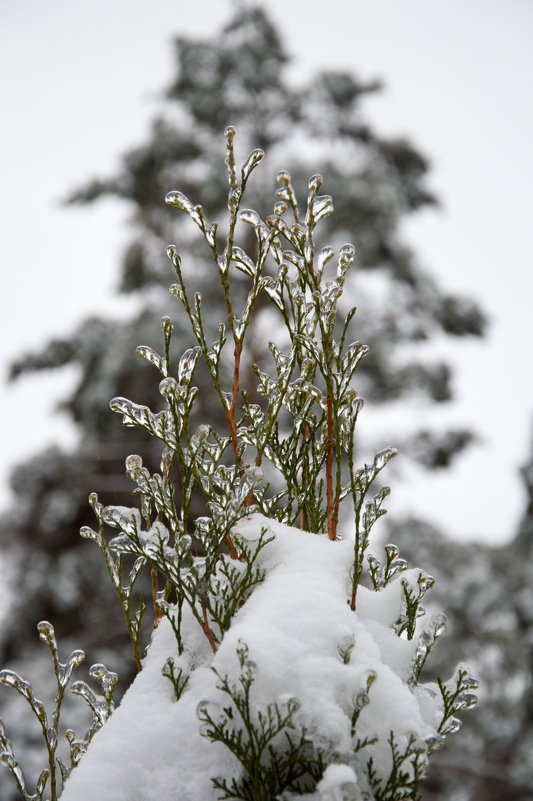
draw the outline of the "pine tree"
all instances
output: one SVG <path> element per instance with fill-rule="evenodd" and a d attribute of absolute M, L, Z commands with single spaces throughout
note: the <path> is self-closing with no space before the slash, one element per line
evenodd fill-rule
<path fill-rule="evenodd" d="M 11 669 L 0 671 L 0 681 L 23 697 L 39 722 L 49 765 L 41 771 L 34 795 L 4 726 L 0 723 L 1 760 L 11 773 L 23 801 L 43 801 L 44 794 L 71 801 L 178 798 L 259 801 L 304 798 L 308 801 L 418 801 L 431 754 L 461 727 L 456 714 L 475 705 L 477 681 L 460 665 L 449 680 L 421 681 L 423 669 L 447 622 L 441 613 L 426 614 L 420 602 L 436 581 L 420 568 L 409 569 L 395 545 L 386 545 L 382 562 L 367 553 L 374 524 L 384 515 L 389 488 L 379 485 L 381 474 L 397 450 L 381 448 L 370 463 L 356 465 L 356 433 L 363 401 L 356 389 L 357 373 L 369 351 L 360 341 L 352 341 L 355 306 L 341 306 L 355 254 L 354 245 L 322 246 L 318 225 L 334 212 L 331 195 L 319 194 L 323 179 L 316 173 L 308 181 L 306 205 L 299 202 L 289 172 L 280 171 L 273 212 L 264 218 L 246 205 L 249 182 L 265 153 L 254 148 L 239 169 L 234 152 L 235 127 L 226 127 L 227 219 L 213 222 L 208 210 L 178 190 L 167 193 L 167 205 L 186 214 L 198 229 L 222 299 L 222 319 L 213 319 L 213 306 L 205 305 L 194 277 L 187 278 L 176 246 L 167 248 L 178 281 L 169 288 L 190 328 L 188 347 L 175 353 L 173 318 L 161 318 L 162 344 L 159 351 L 141 344 L 136 353 L 156 370 L 160 400 L 155 408 L 118 396 L 109 403 L 127 428 L 144 431 L 160 449 L 159 473 L 148 470 L 139 454 L 129 454 L 124 465 L 137 502 L 133 506 L 103 505 L 95 492 L 89 497 L 97 525 L 80 529 L 83 537 L 96 543 L 123 611 L 139 675 L 116 713 L 112 704 L 117 675 L 98 662 L 89 671 L 102 693 L 77 680 L 71 690 L 87 702 L 93 718 L 84 738 L 66 730 L 71 760 L 61 755 L 60 718 L 66 690 L 85 653 L 76 649 L 61 663 L 52 624 L 39 622 L 39 636 L 51 652 L 57 685 L 51 718 L 27 681 Z M 141 574 L 151 575 L 154 631 L 144 662 L 141 622 L 149 607 L 142 595 L 138 601 L 132 592 Z M 245 369 L 249 339 L 260 330 L 271 332 L 269 362 Z M 222 413 L 205 416 L 202 391 Z M 255 240 L 252 256 L 240 244 L 251 229 Z M 87 609 L 101 602 L 97 597 L 86 601 Z M 195 497 L 204 508 L 197 517 Z"/>
<path fill-rule="evenodd" d="M 290 87 L 284 72 L 288 62 L 278 33 L 262 9 L 248 7 L 238 13 L 213 39 L 177 39 L 176 44 L 177 75 L 168 90 L 163 111 L 155 121 L 148 142 L 126 154 L 117 177 L 95 181 L 71 195 L 71 202 L 91 202 L 109 194 L 131 204 L 136 234 L 123 257 L 121 291 L 143 293 L 143 308 L 127 325 L 96 318 L 87 320 L 68 339 L 52 341 L 39 353 L 23 357 L 13 366 L 12 377 L 74 363 L 80 367 L 80 380 L 63 407 L 80 429 L 80 446 L 72 453 L 51 449 L 15 470 L 11 481 L 17 500 L 0 525 L 1 546 L 15 553 L 18 563 L 16 601 L 0 642 L 3 658 L 15 658 L 30 640 L 36 607 L 55 624 L 61 640 L 72 643 L 73 634 L 91 649 L 105 629 L 111 649 L 126 645 L 118 617 L 111 617 L 112 599 L 93 554 L 81 553 L 76 531 L 87 522 L 86 499 L 97 477 L 104 503 L 122 504 L 130 491 L 120 465 L 131 450 L 142 452 L 148 469 L 155 470 L 160 458 L 150 439 L 137 430 L 138 443 L 127 437 L 104 407 L 110 396 L 134 397 L 148 406 L 156 402 L 157 392 L 147 379 L 148 373 L 134 366 L 134 347 L 141 341 L 154 348 L 158 344 L 160 316 L 168 312 L 164 252 L 167 242 L 179 238 L 180 249 L 188 253 L 187 268 L 198 277 L 205 303 L 220 303 L 210 295 L 211 281 L 193 239 L 190 221 L 178 222 L 160 200 L 173 184 L 210 209 L 214 219 L 226 205 L 226 190 L 217 163 L 220 152 L 220 130 L 229 122 L 238 124 L 243 157 L 250 146 L 267 148 L 269 164 L 288 164 L 298 193 L 313 170 L 325 173 L 340 210 L 326 230 L 333 247 L 343 243 L 356 221 L 358 233 L 358 296 L 365 299 L 359 323 L 360 337 L 374 345 L 360 372 L 361 391 L 370 402 L 389 402 L 421 392 L 438 403 L 451 398 L 449 365 L 397 357 L 402 347 L 424 342 L 439 332 L 457 336 L 482 334 L 484 323 L 481 313 L 470 300 L 443 295 L 400 240 L 398 230 L 403 217 L 436 202 L 426 185 L 427 162 L 408 141 L 380 138 L 365 121 L 359 109 L 366 95 L 380 89 L 376 83 L 364 83 L 347 73 L 323 71 L 306 86 Z M 467 436 L 427 439 L 424 457 L 429 464 L 445 464 Z M 249 202 L 263 215 L 268 210 L 265 189 L 259 182 Z M 86 618 L 83 603 L 97 588 L 107 599 Z M 259 361 L 263 347 L 260 331 L 250 344 L 250 361 Z M 184 322 L 175 322 L 174 340 L 185 341 Z"/>

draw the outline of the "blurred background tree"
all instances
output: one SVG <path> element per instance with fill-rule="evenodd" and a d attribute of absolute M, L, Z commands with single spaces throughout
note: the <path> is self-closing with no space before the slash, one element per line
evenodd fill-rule
<path fill-rule="evenodd" d="M 452 397 L 450 364 L 428 361 L 426 344 L 438 336 L 480 336 L 485 326 L 483 314 L 470 299 L 445 295 L 400 239 L 399 226 L 408 215 L 437 203 L 427 184 L 428 161 L 405 139 L 383 138 L 370 127 L 360 110 L 366 96 L 381 90 L 378 82 L 365 82 L 346 72 L 321 72 L 305 85 L 292 86 L 287 77 L 288 59 L 278 32 L 262 9 L 246 5 L 212 39 L 176 39 L 176 73 L 146 142 L 126 154 L 115 177 L 94 180 L 71 195 L 70 203 L 92 203 L 107 195 L 122 199 L 131 206 L 132 237 L 122 260 L 119 290 L 137 295 L 137 310 L 128 322 L 94 318 L 85 321 L 68 339 L 51 341 L 41 352 L 23 356 L 12 368 L 13 380 L 35 370 L 54 370 L 70 363 L 77 366 L 80 378 L 62 407 L 79 428 L 79 443 L 73 453 L 51 448 L 14 470 L 11 482 L 16 501 L 0 522 L 0 546 L 14 558 L 17 592 L 0 638 L 1 662 L 32 658 L 36 617 L 51 619 L 63 644 L 84 648 L 120 671 L 127 671 L 130 662 L 118 607 L 104 579 L 97 549 L 86 547 L 77 532 L 90 519 L 86 496 L 96 489 L 104 503 L 123 504 L 131 491 L 123 470 L 124 456 L 137 450 L 153 470 L 159 458 L 148 441 L 135 443 L 108 409 L 109 398 L 120 395 L 149 404 L 158 404 L 135 351 L 139 343 L 159 347 L 161 314 L 174 316 L 176 307 L 166 291 L 172 277 L 165 248 L 175 241 L 186 268 L 195 277 L 206 302 L 219 303 L 186 219 L 179 222 L 162 200 L 168 190 L 178 188 L 205 207 L 213 221 L 223 215 L 228 187 L 217 166 L 224 146 L 222 132 L 228 122 L 237 126 L 241 157 L 253 147 L 265 148 L 268 162 L 254 186 L 256 209 L 265 214 L 271 205 L 276 170 L 289 168 L 302 197 L 310 174 L 319 171 L 340 212 L 329 219 L 328 241 L 337 246 L 355 238 L 358 251 L 358 276 L 351 300 L 358 301 L 359 338 L 372 346 L 363 364 L 358 392 L 373 403 L 389 404 L 422 395 L 431 403 L 443 403 Z M 472 437 L 471 431 L 420 431 L 393 443 L 429 468 L 445 468 Z M 263 337 L 258 331 L 254 359 L 260 360 L 264 352 Z M 180 339 L 180 318 L 175 319 L 175 339 Z M 187 347 L 184 328 L 180 341 Z M 270 174 L 272 183 L 260 183 Z"/>
<path fill-rule="evenodd" d="M 423 521 L 411 520 L 396 523 L 390 521 L 388 533 L 408 560 L 416 559 L 438 578 L 433 593 L 435 602 L 445 605 L 448 622 L 447 632 L 433 653 L 429 666 L 436 676 L 443 675 L 459 661 L 468 661 L 473 674 L 481 681 L 478 705 L 465 722 L 464 730 L 456 742 L 447 742 L 446 753 L 433 755 L 431 779 L 424 789 L 423 798 L 428 801 L 529 801 L 533 795 L 533 538 L 533 450 L 529 462 L 521 471 L 527 495 L 526 510 L 514 539 L 504 545 L 492 546 L 473 542 L 462 545 Z M 492 489 L 497 503 L 497 485 Z"/>

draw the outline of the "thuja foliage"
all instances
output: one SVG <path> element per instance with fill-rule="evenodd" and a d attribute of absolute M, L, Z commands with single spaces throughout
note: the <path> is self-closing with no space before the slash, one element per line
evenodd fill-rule
<path fill-rule="evenodd" d="M 357 338 L 372 345 L 371 352 L 359 363 L 357 386 L 367 403 L 406 404 L 417 398 L 438 406 L 453 396 L 453 364 L 428 357 L 428 343 L 440 338 L 481 336 L 485 327 L 484 316 L 471 300 L 444 292 L 403 239 L 402 222 L 435 204 L 427 158 L 412 141 L 380 134 L 368 119 L 364 104 L 382 88 L 357 74 L 331 69 L 314 59 L 317 71 L 295 84 L 290 77 L 291 58 L 283 43 L 283 21 L 279 27 L 255 1 L 233 6 L 229 20 L 210 34 L 211 20 L 199 38 L 181 37 L 174 42 L 172 72 L 145 138 L 126 150 L 112 175 L 98 177 L 73 195 L 74 202 L 91 203 L 107 198 L 122 205 L 129 219 L 126 247 L 116 280 L 121 292 L 136 292 L 136 301 L 127 317 L 112 319 L 97 315 L 83 320 L 65 336 L 43 343 L 34 353 L 22 354 L 11 369 L 14 378 L 45 370 L 48 378 L 68 364 L 76 366 L 74 384 L 62 399 L 61 409 L 78 431 L 73 449 L 50 448 L 21 464 L 12 474 L 13 505 L 0 519 L 0 546 L 13 563 L 11 608 L 0 630 L 0 663 L 16 667 L 32 658 L 34 674 L 46 666 L 34 634 L 35 610 L 53 623 L 58 637 L 68 651 L 82 645 L 108 663 L 111 650 L 122 690 L 136 672 L 129 660 L 129 644 L 110 582 L 101 582 L 100 552 L 71 533 L 90 521 L 86 496 L 97 488 L 101 503 L 128 505 L 131 486 L 123 471 L 124 458 L 138 452 L 152 473 L 159 468 L 158 442 L 137 429 L 123 429 L 107 410 L 108 399 L 119 394 L 159 409 L 158 381 L 150 380 L 151 366 L 134 355 L 139 342 L 159 349 L 160 317 L 169 313 L 167 244 L 176 239 L 211 318 L 220 320 L 226 305 L 205 257 L 205 242 L 187 216 L 160 201 L 168 189 L 179 188 L 207 208 L 212 220 L 225 218 L 228 185 L 219 161 L 220 133 L 228 119 L 237 124 L 242 151 L 260 146 L 274 166 L 289 166 L 298 197 L 304 200 L 309 174 L 320 171 L 336 201 L 336 212 L 319 225 L 326 241 L 340 247 L 357 224 L 357 274 L 352 282 L 358 292 Z M 418 433 L 424 414 L 406 423 L 394 436 L 405 460 L 410 452 L 431 468 L 445 468 L 468 440 L 468 431 Z M 213 423 L 217 399 L 206 389 L 209 378 L 200 361 L 194 382 L 200 391 L 195 410 Z M 271 206 L 270 187 L 256 176 L 247 187 L 247 202 L 265 218 Z M 248 335 L 243 365 L 268 363 L 267 332 L 262 327 L 256 337 Z M 185 315 L 174 315 L 173 351 L 184 351 L 190 338 Z M 255 260 L 253 227 L 239 235 L 239 244 Z M 144 569 L 135 583 L 131 603 L 139 593 L 150 594 L 149 577 Z M 85 602 L 97 585 L 101 602 L 87 614 Z M 29 741 L 30 732 L 17 720 L 18 736 Z M 201 498 L 192 513 L 193 518 L 202 515 Z M 275 169 L 262 162 L 263 175 Z M 373 431 L 373 442 L 382 442 L 381 435 Z M 387 413 L 378 419 L 387 426 Z"/>
<path fill-rule="evenodd" d="M 127 457 L 126 472 L 140 501 L 137 507 L 103 506 L 94 492 L 89 499 L 98 525 L 82 527 L 81 534 L 97 543 L 124 614 L 137 668 L 141 670 L 143 650 L 141 623 L 149 605 L 133 593 L 140 574 L 150 572 L 154 623 L 166 617 L 176 637 L 176 658 L 169 656 L 163 669 L 177 703 L 189 691 L 190 673 L 183 658 L 190 654 L 186 621 L 194 621 L 209 650 L 216 655 L 239 610 L 267 577 L 263 556 L 275 538 L 267 523 L 252 540 L 237 526 L 242 519 L 273 521 L 334 541 L 342 540 L 338 527 L 354 530 L 345 600 L 352 614 L 358 613 L 358 593 L 365 572 L 375 593 L 400 590 L 390 627 L 399 640 L 414 643 L 405 681 L 414 696 L 423 666 L 446 622 L 441 614 L 420 625 L 422 598 L 435 581 L 422 570 L 409 571 L 394 545 L 386 546 L 384 564 L 367 554 L 372 526 L 386 512 L 383 505 L 390 489 L 378 486 L 378 476 L 396 452 L 393 447 L 380 450 L 370 463 L 356 468 L 356 426 L 363 403 L 354 386 L 354 375 L 368 348 L 350 337 L 356 307 L 344 306 L 343 289 L 356 252 L 350 243 L 336 250 L 316 244 L 316 225 L 334 211 L 331 196 L 320 193 L 323 178 L 315 174 L 309 181 L 305 210 L 301 209 L 289 173 L 280 171 L 273 213 L 264 219 L 243 204 L 247 183 L 265 154 L 256 148 L 238 169 L 234 149 L 235 128 L 225 131 L 228 190 L 228 217 L 224 233 L 199 205 L 177 190 L 167 194 L 166 203 L 189 216 L 204 238 L 225 308 L 225 320 L 216 321 L 186 276 L 176 246 L 167 250 L 178 280 L 170 288 L 191 328 L 191 346 L 179 356 L 172 353 L 173 320 L 163 316 L 161 352 L 141 345 L 136 352 L 159 372 L 161 410 L 121 397 L 111 400 L 111 409 L 121 415 L 126 426 L 137 428 L 159 441 L 162 450 L 160 473 L 150 473 L 136 453 Z M 306 795 L 311 798 L 341 797 L 319 787 L 326 768 L 342 763 L 353 769 L 354 783 L 339 786 L 344 798 L 390 801 L 416 797 L 426 775 L 429 754 L 460 726 L 456 713 L 475 704 L 475 680 L 461 667 L 451 680 L 426 689 L 432 710 L 432 736 L 388 732 L 387 757 L 376 749 L 380 737 L 368 734 L 361 722 L 371 708 L 377 673 L 370 671 L 348 710 L 352 752 L 340 754 L 299 718 L 300 701 L 293 697 L 257 704 L 253 696 L 259 668 L 250 658 L 246 642 L 237 648 L 238 678 L 215 670 L 218 689 L 225 700 L 221 710 L 206 700 L 197 707 L 201 735 L 225 746 L 240 764 L 240 771 L 229 779 L 213 776 L 215 798 L 260 801 Z M 61 702 L 72 671 L 84 655 L 76 651 L 61 665 L 51 625 L 42 623 L 39 632 L 52 651 L 58 687 L 52 723 L 28 684 L 12 671 L 0 673 L 0 680 L 25 696 L 41 724 L 49 759 L 32 796 L 6 735 L 2 732 L 3 762 L 9 767 L 24 800 L 41 799 L 49 780 L 52 801 L 58 797 L 58 769 L 64 781 L 112 709 L 112 691 L 117 677 L 98 664 L 90 672 L 101 684 L 105 694 L 98 698 L 86 684 L 77 683 L 70 688 L 88 702 L 95 718 L 86 737 L 78 741 L 70 730 L 71 768 L 56 757 Z M 198 415 L 198 385 L 205 386 L 207 378 L 221 414 L 206 422 Z M 254 364 L 247 343 L 251 333 L 269 339 L 270 364 Z M 357 645 L 353 639 L 338 646 L 342 664 L 349 665 Z M 254 236 L 247 251 L 237 243 L 243 223 Z"/>
<path fill-rule="evenodd" d="M 0 719 L 0 761 L 9 769 L 21 796 L 26 801 L 42 801 L 45 797 L 45 790 L 50 801 L 56 801 L 64 783 L 85 752 L 94 735 L 107 720 L 114 708 L 113 696 L 118 674 L 108 670 L 103 664 L 95 664 L 90 668 L 89 675 L 100 687 L 101 692 L 97 693 L 83 680 L 71 681 L 73 671 L 86 659 L 83 650 L 76 650 L 70 653 L 64 663 L 60 662 L 54 627 L 47 621 L 41 621 L 37 626 L 40 639 L 50 650 L 56 683 L 55 703 L 51 717 L 47 712 L 43 703 L 35 695 L 31 684 L 14 671 L 5 669 L 0 672 L 0 684 L 12 688 L 27 702 L 40 727 L 47 757 L 47 766 L 41 771 L 35 786 L 35 792 L 31 792 L 22 767 L 16 759 L 13 746 L 5 731 L 4 725 Z M 69 758 L 66 764 L 59 752 L 60 740 L 60 716 L 65 694 L 70 683 L 70 692 L 84 699 L 91 712 L 91 723 L 85 734 L 77 737 L 73 729 L 66 729 L 64 736 L 68 745 Z"/>

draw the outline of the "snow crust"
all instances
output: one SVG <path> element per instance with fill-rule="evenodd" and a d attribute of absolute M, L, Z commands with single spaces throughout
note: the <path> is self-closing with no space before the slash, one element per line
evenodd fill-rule
<path fill-rule="evenodd" d="M 242 519 L 234 533 L 253 543 L 265 527 L 274 538 L 258 556 L 267 576 L 238 611 L 216 654 L 212 652 L 204 634 L 190 613 L 184 615 L 183 629 L 187 652 L 178 657 L 176 641 L 168 620 L 163 619 L 154 634 L 143 668 L 104 727 L 95 736 L 88 751 L 65 785 L 62 801 L 154 801 L 174 797 L 184 801 L 214 801 L 217 797 L 210 778 L 239 776 L 241 766 L 225 747 L 202 738 L 196 710 L 200 701 L 219 702 L 223 699 L 213 669 L 236 680 L 240 672 L 236 649 L 244 642 L 259 670 L 252 691 L 252 701 L 258 707 L 295 696 L 301 703 L 296 720 L 306 726 L 317 745 L 329 743 L 340 758 L 353 756 L 351 721 L 355 697 L 366 691 L 369 675 L 376 675 L 369 692 L 370 703 L 361 711 L 357 727 L 358 738 L 378 736 L 378 743 L 364 748 L 365 760 L 372 754 L 376 768 L 386 776 L 390 770 L 391 754 L 388 738 L 392 729 L 400 742 L 413 732 L 421 741 L 435 734 L 435 704 L 428 702 L 428 693 L 415 692 L 408 683 L 417 643 L 398 637 L 392 628 L 401 607 L 401 584 L 397 579 L 378 592 L 359 587 L 355 614 L 346 601 L 350 596 L 349 575 L 353 560 L 353 543 L 349 541 L 331 542 L 327 537 L 303 532 L 256 514 Z M 316 798 L 336 798 L 334 787 L 356 782 L 354 770 L 347 763 L 329 766 L 318 786 Z M 171 682 L 160 673 L 169 655 L 190 673 L 189 684 L 177 702 Z M 348 665 L 339 654 L 353 644 Z M 402 578 L 416 580 L 417 570 L 401 572 Z"/>

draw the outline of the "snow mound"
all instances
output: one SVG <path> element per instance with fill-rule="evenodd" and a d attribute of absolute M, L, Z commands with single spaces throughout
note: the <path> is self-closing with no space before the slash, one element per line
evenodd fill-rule
<path fill-rule="evenodd" d="M 178 656 L 175 637 L 168 619 L 162 620 L 154 635 L 142 670 L 107 723 L 95 736 L 86 755 L 66 783 L 61 801 L 157 801 L 174 796 L 182 801 L 215 801 L 219 793 L 213 786 L 211 778 L 239 776 L 242 767 L 221 743 L 213 743 L 201 734 L 197 710 L 199 703 L 228 703 L 218 686 L 222 676 L 237 682 L 240 669 L 237 651 L 245 643 L 250 659 L 259 667 L 250 694 L 257 708 L 296 697 L 300 704 L 295 720 L 307 730 L 316 747 L 326 748 L 332 760 L 316 790 L 316 797 L 337 798 L 333 786 L 356 783 L 357 764 L 366 765 L 370 756 L 379 775 L 388 776 L 392 767 L 389 736 L 392 730 L 398 743 L 405 743 L 412 734 L 421 742 L 435 735 L 436 702 L 428 702 L 431 693 L 413 689 L 409 682 L 418 642 L 400 638 L 392 628 L 401 607 L 401 582 L 395 579 L 379 592 L 359 587 L 355 613 L 346 602 L 350 595 L 350 571 L 353 564 L 353 541 L 334 541 L 290 527 L 256 514 L 242 519 L 234 533 L 253 544 L 265 528 L 273 538 L 257 557 L 267 576 L 238 611 L 216 654 L 211 651 L 207 639 L 190 613 L 184 614 L 183 629 L 187 652 Z M 175 700 L 173 684 L 161 673 L 169 656 L 189 674 L 189 682 L 179 701 Z M 372 740 L 354 756 L 352 717 L 355 704 L 361 705 L 356 738 Z M 415 581 L 418 570 L 401 572 L 402 578 Z"/>

